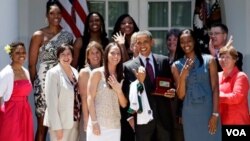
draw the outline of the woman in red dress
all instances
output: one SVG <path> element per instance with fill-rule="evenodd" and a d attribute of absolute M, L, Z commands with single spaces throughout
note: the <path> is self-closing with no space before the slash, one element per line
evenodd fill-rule
<path fill-rule="evenodd" d="M 28 99 L 28 97 L 32 90 L 32 84 L 31 84 L 28 71 L 23 67 L 24 61 L 25 63 L 26 53 L 24 45 L 22 42 L 15 42 L 5 47 L 6 52 L 9 54 L 12 61 L 10 65 L 8 65 L 3 69 L 1 70 L 0 75 L 0 103 L 1 107 L 0 112 L 0 141 L 34 141 L 33 126 L 33 121 L 31 108 Z"/>

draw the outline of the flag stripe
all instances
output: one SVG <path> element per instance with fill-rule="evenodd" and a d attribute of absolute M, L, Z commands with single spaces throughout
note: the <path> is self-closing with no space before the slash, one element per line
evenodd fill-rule
<path fill-rule="evenodd" d="M 76 37 L 80 37 L 81 35 L 81 33 L 74 22 L 72 18 L 65 8 L 64 8 L 62 4 L 60 2 L 62 9 L 62 15 L 64 19 L 70 27 L 72 31 L 75 36 Z"/>
<path fill-rule="evenodd" d="M 86 18 L 86 14 L 84 10 L 81 6 L 78 0 L 74 0 L 73 2 L 73 6 L 78 14 L 83 23 L 85 23 Z"/>
<path fill-rule="evenodd" d="M 88 9 L 86 0 L 59 0 L 60 3 L 62 7 L 62 19 L 63 17 L 61 24 L 63 28 L 67 30 L 72 32 L 74 34 L 75 38 L 77 38 L 81 36 L 83 32 L 81 31 L 84 31 L 84 27 L 86 19 L 88 13 Z"/>

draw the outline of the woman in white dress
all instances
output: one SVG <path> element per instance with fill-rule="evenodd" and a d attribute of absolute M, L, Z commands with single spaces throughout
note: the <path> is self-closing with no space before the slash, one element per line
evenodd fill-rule
<path fill-rule="evenodd" d="M 115 141 L 120 141 L 121 130 L 120 117 L 121 119 L 120 110 L 120 106 L 124 108 L 127 104 L 127 100 L 122 92 L 123 72 L 121 50 L 119 46 L 115 43 L 109 43 L 105 49 L 104 56 L 104 66 L 96 69 L 92 71 L 88 82 L 87 91 L 88 98 L 87 102 L 88 102 L 89 115 L 90 115 L 88 123 L 87 132 L 87 141 L 106 141 L 110 140 Z"/>

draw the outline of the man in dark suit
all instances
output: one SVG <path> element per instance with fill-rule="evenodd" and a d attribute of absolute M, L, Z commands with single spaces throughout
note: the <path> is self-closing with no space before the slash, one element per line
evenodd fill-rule
<path fill-rule="evenodd" d="M 222 71 L 222 69 L 220 65 L 219 66 L 218 55 L 219 49 L 223 47 L 227 44 L 228 28 L 225 24 L 220 23 L 216 23 L 212 25 L 211 25 L 209 33 L 210 38 L 209 49 L 210 54 L 214 56 L 216 59 L 217 64 L 217 68 L 218 72 Z M 242 71 L 243 60 L 243 56 L 242 53 L 238 52 L 237 51 L 238 55 L 238 59 L 236 63 L 236 65 L 238 68 L 238 69 Z M 231 40 L 233 39 L 228 39 Z"/>
<path fill-rule="evenodd" d="M 136 112 L 133 116 L 131 115 L 126 117 L 131 125 L 135 130 L 136 141 L 151 141 L 155 140 L 160 141 L 168 141 L 172 140 L 173 122 L 171 106 L 170 100 L 174 97 L 174 89 L 168 90 L 166 89 L 167 93 L 169 94 L 168 97 L 163 96 L 153 95 L 154 92 L 157 86 L 156 78 L 159 77 L 163 78 L 167 78 L 171 80 L 170 87 L 174 88 L 171 70 L 168 59 L 166 56 L 154 54 L 152 53 L 153 41 L 151 33 L 148 31 L 139 31 L 136 36 L 137 44 L 139 51 L 139 55 L 134 59 L 124 63 L 124 73 L 125 77 L 123 85 L 123 90 L 128 98 L 129 93 L 130 85 L 133 82 L 137 79 L 140 83 L 144 84 L 149 104 L 152 111 L 153 116 L 153 120 L 152 120 L 145 124 L 139 124 L 141 125 L 136 124 L 137 119 Z M 147 69 L 147 64 L 146 58 L 149 58 L 149 63 L 152 65 L 153 77 Z M 145 71 L 138 71 L 138 68 L 141 66 L 145 67 Z"/>

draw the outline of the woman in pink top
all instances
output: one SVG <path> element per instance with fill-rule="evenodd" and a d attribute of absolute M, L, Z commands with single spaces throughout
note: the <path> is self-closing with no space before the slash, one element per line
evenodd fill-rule
<path fill-rule="evenodd" d="M 220 108 L 221 120 L 223 125 L 250 125 L 250 119 L 248 105 L 248 97 L 249 83 L 247 75 L 243 72 L 239 70 L 235 64 L 238 58 L 238 55 L 236 50 L 231 44 L 220 49 L 219 54 L 219 62 L 223 70 L 222 72 L 219 72 L 219 79 L 220 101 Z"/>

